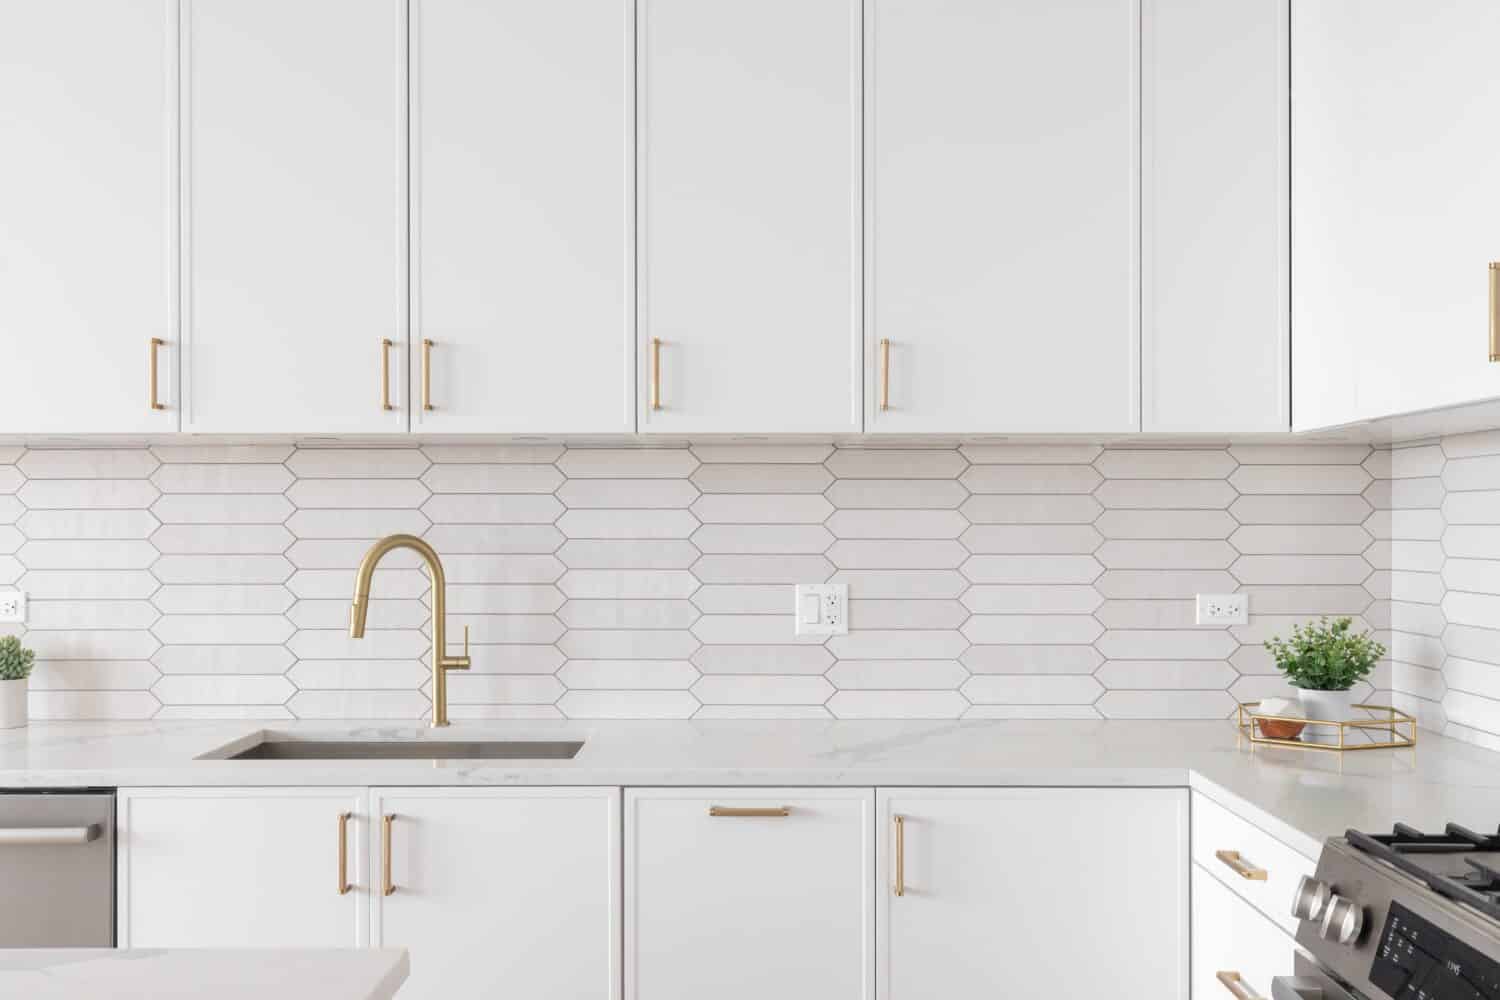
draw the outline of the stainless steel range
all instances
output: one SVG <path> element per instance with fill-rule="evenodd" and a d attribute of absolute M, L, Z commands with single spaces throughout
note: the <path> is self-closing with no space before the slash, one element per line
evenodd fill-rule
<path fill-rule="evenodd" d="M 1371 835 L 1352 830 L 1326 841 L 1314 876 L 1302 879 L 1293 902 L 1293 913 L 1301 920 L 1296 940 L 1317 962 L 1298 961 L 1299 977 L 1274 983 L 1276 1000 L 1336 1000 L 1347 997 L 1402 1000 L 1500 1000 L 1500 835 L 1484 835 L 1450 823 L 1442 834 L 1428 835 L 1399 823 L 1391 834 Z"/>

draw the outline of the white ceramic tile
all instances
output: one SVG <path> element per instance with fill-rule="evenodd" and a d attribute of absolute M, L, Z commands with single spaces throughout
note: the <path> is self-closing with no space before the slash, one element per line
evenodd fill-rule
<path fill-rule="evenodd" d="M 569 660 L 558 673 L 559 680 L 569 689 L 677 690 L 690 688 L 701 676 L 690 662 L 682 660 Z"/>
<path fill-rule="evenodd" d="M 973 465 L 959 479 L 970 492 L 978 494 L 1092 494 L 1104 479 L 1098 471 L 1089 465 Z"/>
<path fill-rule="evenodd" d="M 999 615 L 975 614 L 968 619 L 961 631 L 970 642 L 977 644 L 1077 645 L 1091 643 L 1103 633 L 1103 627 L 1093 616 L 1064 614 L 1022 615 L 1013 614 Z"/>
<path fill-rule="evenodd" d="M 1225 719 L 1234 713 L 1236 700 L 1226 691 L 1109 691 L 1094 704 L 1105 717 L 1119 719 Z"/>
<path fill-rule="evenodd" d="M 992 719 L 1029 720 L 1097 720 L 1103 718 L 1096 709 L 1088 705 L 974 705 L 965 712 L 961 718 L 965 720 Z"/>
<path fill-rule="evenodd" d="M 369 541 L 391 534 L 403 533 L 421 535 L 427 530 L 431 522 L 419 509 L 314 509 L 297 511 L 286 520 L 285 527 L 298 538 L 362 539 Z"/>
<path fill-rule="evenodd" d="M 848 620 L 851 629 L 881 628 L 904 628 L 949 629 L 960 627 L 969 615 L 969 610 L 960 602 L 947 600 L 885 600 L 858 598 L 849 601 Z M 778 608 L 777 612 L 785 612 L 787 608 Z"/>
<path fill-rule="evenodd" d="M 698 649 L 691 658 L 691 662 L 704 674 L 824 674 L 835 661 L 833 656 L 824 645 L 705 645 Z"/>
<path fill-rule="evenodd" d="M 284 676 L 249 676 L 215 675 L 205 676 L 173 675 L 164 677 L 153 687 L 152 692 L 163 704 L 284 704 L 297 690 Z"/>
<path fill-rule="evenodd" d="M 351 570 L 297 570 L 284 584 L 297 598 L 318 599 L 351 598 L 353 589 L 353 578 Z M 383 565 L 374 573 L 372 593 L 384 598 L 420 598 L 429 591 L 429 583 L 423 570 L 392 569 Z"/>
<path fill-rule="evenodd" d="M 448 583 L 453 584 L 489 584 L 493 583 L 536 584 L 556 583 L 566 571 L 566 567 L 557 559 L 549 555 L 525 554 L 498 555 L 480 554 L 453 554 L 443 559 Z"/>
<path fill-rule="evenodd" d="M 908 540 L 882 539 L 878 540 L 840 540 L 832 545 L 827 554 L 828 559 L 841 570 L 866 570 L 947 569 L 958 568 L 969 556 L 968 551 L 955 540 Z"/>
<path fill-rule="evenodd" d="M 839 448 L 824 464 L 835 477 L 851 479 L 951 479 L 961 474 L 969 463 L 955 450 L 878 448 Z"/>
<path fill-rule="evenodd" d="M 1490 491 L 1452 492 L 1445 495 L 1441 510 L 1442 515 L 1449 524 L 1492 524 L 1500 520 L 1500 489 Z"/>
<path fill-rule="evenodd" d="M 817 583 L 829 580 L 836 568 L 822 555 L 705 555 L 692 566 L 692 574 L 703 583 L 737 583 L 760 584 L 783 583 Z"/>
<path fill-rule="evenodd" d="M 701 553 L 724 553 L 757 554 L 801 553 L 812 554 L 822 553 L 832 545 L 835 539 L 823 526 L 794 524 L 774 525 L 717 524 L 701 527 L 691 538 L 692 545 Z"/>
<path fill-rule="evenodd" d="M 434 493 L 525 493 L 552 494 L 564 481 L 562 474 L 553 465 L 455 465 L 441 464 L 431 466 L 421 477 L 422 482 Z"/>
<path fill-rule="evenodd" d="M 1493 736 L 1500 735 L 1500 701 L 1458 691 L 1450 691 L 1443 699 L 1442 706 L 1447 718 L 1456 724 L 1491 734 Z"/>
<path fill-rule="evenodd" d="M 1237 552 L 1227 542 L 1211 540 L 1113 540 L 1105 542 L 1093 556 L 1107 569 L 1162 569 L 1167 570 L 1224 569 L 1236 560 Z"/>
<path fill-rule="evenodd" d="M 1323 465 L 1358 464 L 1364 461 L 1371 453 L 1369 446 L 1361 444 L 1350 444 L 1310 445 L 1304 444 L 1270 445 L 1240 444 L 1229 447 L 1230 455 L 1243 465 L 1296 465 L 1300 464 Z"/>
<path fill-rule="evenodd" d="M 835 635 L 828 640 L 827 647 L 838 659 L 945 659 L 959 657 L 969 644 L 960 632 L 949 630 L 888 630 L 874 629 L 853 631 L 845 635 Z"/>
<path fill-rule="evenodd" d="M 221 524 L 281 524 L 295 512 L 291 502 L 281 495 L 263 494 L 175 494 L 163 496 L 150 506 L 150 513 L 164 524 L 216 523 Z"/>
<path fill-rule="evenodd" d="M 55 601 L 33 600 L 28 604 L 26 627 L 31 632 L 54 629 L 143 629 L 151 627 L 159 616 L 157 609 L 148 601 Z"/>
<path fill-rule="evenodd" d="M 1441 669 L 1445 656 L 1444 646 L 1440 637 L 1421 635 L 1396 631 L 1391 633 L 1386 641 L 1390 659 L 1411 665 L 1419 666 L 1430 669 Z M 1407 691 L 1411 688 L 1400 688 Z"/>
<path fill-rule="evenodd" d="M 700 644 L 690 632 L 678 630 L 574 630 L 567 633 L 557 644 L 560 651 L 570 659 L 689 659 Z"/>
<path fill-rule="evenodd" d="M 1037 586 L 1029 584 L 972 585 L 962 596 L 962 602 L 971 612 L 997 614 L 1090 614 L 1102 604 L 1104 598 L 1090 585 L 1059 585 Z"/>
<path fill-rule="evenodd" d="M 568 508 L 598 509 L 623 508 L 688 508 L 699 497 L 699 491 L 690 481 L 680 479 L 662 480 L 640 479 L 592 479 L 588 480 L 569 480 L 558 489 L 557 498 Z M 700 512 L 699 518 L 706 520 Z"/>
<path fill-rule="evenodd" d="M 13 524 L 20 520 L 27 511 L 24 505 L 13 495 L 0 495 L 0 523 Z"/>
<path fill-rule="evenodd" d="M 1428 604 L 1439 604 L 1442 600 L 1444 588 L 1441 576 L 1437 574 L 1401 571 L 1397 570 L 1389 572 L 1390 582 L 1390 597 L 1395 600 L 1406 601 Z M 1365 587 L 1373 593 L 1373 583 L 1367 582 Z"/>
<path fill-rule="evenodd" d="M 189 614 L 162 616 L 151 629 L 164 644 L 279 644 L 288 639 L 296 630 L 287 618 L 281 615 L 236 614 L 232 615 Z"/>
<path fill-rule="evenodd" d="M 961 535 L 959 540 L 968 551 L 978 554 L 990 553 L 1089 554 L 1104 542 L 1103 536 L 1090 525 L 991 525 L 973 525 Z"/>
<path fill-rule="evenodd" d="M 1491 627 L 1500 622 L 1500 596 L 1485 594 L 1468 593 L 1459 591 L 1448 591 L 1440 605 L 1447 621 L 1457 625 L 1471 625 L 1481 627 Z"/>
<path fill-rule="evenodd" d="M 136 720 L 153 718 L 160 708 L 160 703 L 147 691 L 52 691 L 34 690 L 29 693 L 28 701 L 31 716 L 38 721 L 57 720 Z"/>
<path fill-rule="evenodd" d="M 550 525 L 439 525 L 428 529 L 423 534 L 424 540 L 442 553 L 512 553 L 545 554 L 555 553 L 562 545 L 565 539 L 561 532 Z"/>
<path fill-rule="evenodd" d="M 564 508 L 557 498 L 549 495 L 508 494 L 504 495 L 448 494 L 433 496 L 421 505 L 421 511 L 433 524 L 551 524 L 562 515 Z"/>
<path fill-rule="evenodd" d="M 824 496 L 808 494 L 767 494 L 763 495 L 713 494 L 702 496 L 692 504 L 691 511 L 702 523 L 771 524 L 796 523 L 816 524 L 827 520 L 835 509 Z"/>
<path fill-rule="evenodd" d="M 566 718 L 554 705 L 528 705 L 524 704 L 502 705 L 450 705 L 450 718 L 456 721 L 463 720 L 544 720 L 559 721 Z"/>
<path fill-rule="evenodd" d="M 830 445 L 781 443 L 753 444 L 746 443 L 704 444 L 692 445 L 691 450 L 701 462 L 710 464 L 737 463 L 773 464 L 802 463 L 818 464 L 824 461 L 834 452 Z"/>
<path fill-rule="evenodd" d="M 15 552 L 16 559 L 28 570 L 67 569 L 145 569 L 158 559 L 158 552 L 149 542 L 141 540 L 121 540 L 78 542 L 67 540 L 40 540 L 27 542 Z"/>
<path fill-rule="evenodd" d="M 969 493 L 961 483 L 951 480 L 838 480 L 827 490 L 828 500 L 838 508 L 853 509 L 892 508 L 927 509 L 956 509 L 967 499 Z"/>
<path fill-rule="evenodd" d="M 836 692 L 825 705 L 835 717 L 845 719 L 944 719 L 955 718 L 968 708 L 969 703 L 956 691 L 892 691 L 855 690 Z"/>
<path fill-rule="evenodd" d="M 418 660 L 301 660 L 287 672 L 287 677 L 301 690 L 386 689 L 415 690 L 430 677 L 430 666 Z M 456 676 L 450 674 L 450 682 Z"/>
<path fill-rule="evenodd" d="M 702 707 L 692 716 L 693 720 L 774 720 L 827 721 L 834 718 L 825 707 L 816 705 L 714 705 Z"/>
<path fill-rule="evenodd" d="M 38 450 L 34 449 L 26 452 L 15 465 L 29 479 L 125 479 L 146 478 L 160 465 L 159 461 L 146 449 L 76 449 Z"/>
<path fill-rule="evenodd" d="M 295 479 L 285 466 L 277 464 L 175 464 L 162 466 L 151 476 L 151 480 L 162 493 L 284 493 Z"/>
<path fill-rule="evenodd" d="M 1486 594 L 1500 594 L 1500 560 L 1467 559 L 1454 557 L 1447 560 L 1442 567 L 1442 576 L 1448 589 Z"/>
<path fill-rule="evenodd" d="M 1221 479 L 1233 472 L 1237 464 L 1227 451 L 1220 449 L 1158 449 L 1112 448 L 1107 450 L 1094 461 L 1093 465 L 1104 477 L 1116 479 Z"/>
<path fill-rule="evenodd" d="M 555 528 L 568 538 L 685 538 L 690 536 L 701 526 L 699 521 L 691 511 L 681 509 L 661 510 L 633 509 L 635 510 L 569 510 L 558 519 Z"/>
<path fill-rule="evenodd" d="M 164 674 L 231 674 L 235 675 L 254 674 L 281 675 L 297 661 L 292 653 L 283 646 L 234 646 L 221 644 L 204 646 L 162 646 L 152 658 L 153 664 Z"/>
<path fill-rule="evenodd" d="M 822 636 L 798 637 L 795 632 L 793 615 L 728 615 L 710 614 L 699 617 L 691 627 L 692 634 L 705 644 L 729 644 L 734 645 L 795 643 L 816 644 L 823 642 Z"/>
<path fill-rule="evenodd" d="M 698 581 L 691 572 L 683 571 L 619 570 L 570 570 L 557 580 L 556 585 L 568 598 L 595 599 L 676 599 L 690 597 L 698 586 Z"/>
<path fill-rule="evenodd" d="M 1405 602 L 1393 601 L 1389 604 L 1391 608 L 1391 620 L 1388 625 L 1393 624 L 1405 631 L 1420 634 L 1441 636 L 1446 623 L 1440 607 Z M 1372 625 L 1377 625 L 1368 609 L 1365 616 Z"/>
<path fill-rule="evenodd" d="M 1365 498 L 1376 508 L 1407 509 L 1431 509 L 1440 508 L 1445 496 L 1445 490 L 1442 481 L 1436 478 L 1385 480 L 1374 483 L 1364 492 Z"/>
<path fill-rule="evenodd" d="M 293 535 L 280 525 L 206 525 L 165 525 L 152 535 L 150 542 L 160 552 L 166 554 L 232 554 L 282 553 L 292 545 L 294 540 Z"/>
<path fill-rule="evenodd" d="M 1245 465 L 1236 470 L 1229 478 L 1229 482 L 1242 494 L 1356 494 L 1361 492 L 1372 482 L 1372 478 L 1362 467 L 1343 465 Z"/>
<path fill-rule="evenodd" d="M 217 444 L 155 445 L 149 450 L 161 463 L 184 464 L 209 464 L 232 463 L 270 464 L 283 462 L 293 454 L 294 446 L 281 444 L 244 444 L 236 445 Z"/>
<path fill-rule="evenodd" d="M 1369 576 L 1372 568 L 1361 556 L 1335 555 L 1249 555 L 1238 557 L 1230 568 L 1230 572 L 1244 584 L 1357 584 Z"/>
<path fill-rule="evenodd" d="M 1230 544 L 1239 552 L 1245 554 L 1280 554 L 1299 555 L 1322 554 L 1360 554 L 1370 547 L 1373 539 L 1369 532 L 1359 525 L 1248 525 L 1238 528 L 1229 538 Z"/>
<path fill-rule="evenodd" d="M 1441 470 L 1441 482 L 1451 491 L 1490 490 L 1500 489 L 1500 455 L 1493 454 L 1473 457 L 1450 458 Z"/>
<path fill-rule="evenodd" d="M 973 583 L 1052 584 L 1085 584 L 1094 581 L 1103 571 L 1101 564 L 1090 555 L 979 555 L 970 557 L 960 568 L 960 572 Z"/>
<path fill-rule="evenodd" d="M 32 570 L 22 575 L 17 582 L 32 600 L 45 599 L 125 599 L 150 597 L 160 586 L 160 582 L 147 571 L 52 570 Z"/>
<path fill-rule="evenodd" d="M 294 475 L 301 478 L 418 478 L 431 464 L 428 458 L 417 448 L 300 448 L 285 463 Z"/>
<path fill-rule="evenodd" d="M 981 495 L 971 497 L 960 506 L 960 513 L 973 524 L 1085 524 L 1094 522 L 1105 508 L 1092 496 L 1076 495 Z"/>
<path fill-rule="evenodd" d="M 346 539 L 323 539 L 298 540 L 286 548 L 285 558 L 299 569 L 346 569 L 352 575 L 374 542 L 372 538 Z M 420 558 L 413 550 L 397 548 L 382 558 L 380 565 L 384 568 L 416 569 L 422 565 Z"/>
<path fill-rule="evenodd" d="M 888 599 L 921 598 L 951 598 L 959 596 L 969 584 L 968 580 L 957 571 L 939 570 L 843 570 L 836 573 L 828 582 L 848 584 L 852 600 L 859 597 Z"/>
<path fill-rule="evenodd" d="M 299 508 L 366 509 L 419 507 L 430 496 L 427 489 L 419 480 L 345 479 L 307 479 L 297 481 L 286 490 L 287 497 Z"/>
<path fill-rule="evenodd" d="M 151 603 L 164 613 L 193 614 L 247 613 L 278 614 L 286 612 L 293 605 L 295 598 L 287 588 L 277 585 L 167 585 L 160 588 L 151 596 Z M 344 602 L 347 621 L 347 598 Z"/>
<path fill-rule="evenodd" d="M 1500 667 L 1490 664 L 1453 657 L 1449 657 L 1444 663 L 1443 674 L 1447 689 L 1481 696 L 1494 699 L 1500 699 Z"/>
<path fill-rule="evenodd" d="M 700 704 L 688 691 L 569 690 L 558 702 L 558 707 L 567 717 L 577 719 L 683 719 L 691 717 Z"/>
<path fill-rule="evenodd" d="M 1085 444 L 968 444 L 959 450 L 971 462 L 977 464 L 1062 464 L 1085 465 L 1094 461 L 1103 450 L 1098 446 Z"/>
<path fill-rule="evenodd" d="M 1450 436 L 1440 441 L 1440 447 L 1449 459 L 1500 454 L 1500 430 L 1488 430 L 1477 432 Z"/>
<path fill-rule="evenodd" d="M 599 448 L 569 448 L 557 461 L 557 466 L 564 475 L 570 478 L 683 478 L 689 476 L 700 462 L 688 449 L 638 448 L 613 449 Z"/>
<path fill-rule="evenodd" d="M 1257 614 L 1284 614 L 1308 616 L 1321 615 L 1358 615 L 1372 602 L 1371 594 L 1362 587 L 1354 586 L 1303 585 L 1299 586 L 1244 586 L 1241 590 L 1250 595 L 1250 604 Z"/>
<path fill-rule="evenodd" d="M 701 678 L 692 688 L 692 692 L 703 705 L 720 704 L 761 704 L 822 705 L 835 692 L 833 686 L 821 676 L 797 676 L 762 675 L 754 676 L 716 675 Z"/>
<path fill-rule="evenodd" d="M 1221 510 L 1174 510 L 1117 509 L 1105 511 L 1093 525 L 1103 536 L 1113 539 L 1221 539 L 1229 537 L 1238 525 L 1228 512 Z"/>
<path fill-rule="evenodd" d="M 794 591 L 792 587 L 782 584 L 746 585 L 724 584 L 712 584 L 700 587 L 692 596 L 692 604 L 704 613 L 732 613 L 765 614 L 790 613 L 794 606 Z"/>
<path fill-rule="evenodd" d="M 25 567 L 14 556 L 0 555 L 0 583 L 9 584 L 16 582 L 26 573 Z"/>
<path fill-rule="evenodd" d="M 572 539 L 563 544 L 556 554 L 557 559 L 570 569 L 684 569 L 692 565 L 700 556 L 699 550 L 687 540 L 635 539 Z"/>
<path fill-rule="evenodd" d="M 1221 660 L 1116 660 L 1105 663 L 1094 677 L 1109 690 L 1228 689 L 1240 676 L 1229 663 Z"/>
<path fill-rule="evenodd" d="M 26 480 L 19 470 L 13 466 L 0 465 L 0 494 L 15 494 Z"/>
<path fill-rule="evenodd" d="M 1374 509 L 1363 497 L 1349 495 L 1329 496 L 1307 495 L 1263 495 L 1241 497 L 1229 506 L 1229 512 L 1240 524 L 1361 524 Z"/>
<path fill-rule="evenodd" d="M 1483 525 L 1452 525 L 1447 528 L 1442 539 L 1443 549 L 1451 556 L 1459 558 L 1500 558 L 1500 523 Z"/>
<path fill-rule="evenodd" d="M 406 628 L 422 628 L 430 619 L 430 610 L 419 601 L 373 598 L 367 604 L 367 625 L 373 629 Z M 349 598 L 322 600 L 298 600 L 285 614 L 296 628 L 326 629 L 347 627 L 350 613 Z"/>
<path fill-rule="evenodd" d="M 477 653 L 477 647 L 498 644 L 544 644 L 556 642 L 567 630 L 553 614 L 470 615 L 450 614 L 448 620 L 450 642 L 456 649 L 462 642 L 463 629 L 468 628 Z"/>
<path fill-rule="evenodd" d="M 1093 677 L 1073 675 L 1006 675 L 992 674 L 972 677 L 962 687 L 962 693 L 971 702 L 978 704 L 1092 704 L 1105 691 Z"/>
<path fill-rule="evenodd" d="M 843 690 L 951 690 L 960 687 L 970 674 L 960 663 L 953 660 L 854 660 L 839 660 L 827 673 L 828 680 L 837 688 Z"/>
<path fill-rule="evenodd" d="M 1441 543 L 1433 541 L 1419 541 L 1393 540 L 1387 543 L 1389 550 L 1382 546 L 1372 546 L 1364 557 L 1373 565 L 1401 569 L 1429 572 L 1441 572 L 1446 558 Z"/>
<path fill-rule="evenodd" d="M 107 479 L 72 480 L 51 480 L 31 479 L 14 491 L 17 497 L 28 509 L 129 509 L 149 507 L 159 496 L 158 489 L 147 480 Z"/>
<path fill-rule="evenodd" d="M 120 691 L 147 690 L 160 678 L 160 673 L 150 662 L 138 660 L 103 660 L 85 661 L 46 660 L 36 662 L 29 682 L 31 690 L 60 691 Z"/>
<path fill-rule="evenodd" d="M 0 554 L 11 554 L 18 550 L 25 541 L 25 537 L 19 530 L 7 525 L 0 525 Z"/>
<path fill-rule="evenodd" d="M 1390 453 L 1390 477 L 1399 479 L 1438 476 L 1442 475 L 1446 459 L 1440 446 L 1435 444 L 1395 448 Z"/>
<path fill-rule="evenodd" d="M 566 690 L 558 679 L 551 675 L 521 675 L 517 674 L 489 675 L 467 672 L 449 675 L 449 701 L 454 704 L 554 704 Z"/>
<path fill-rule="evenodd" d="M 1191 659 L 1206 660 L 1225 659 L 1235 652 L 1240 643 L 1228 632 L 1212 629 L 1190 630 L 1153 629 L 1149 630 L 1112 630 L 1104 633 L 1094 645 L 1108 659 Z"/>
<path fill-rule="evenodd" d="M 728 493 L 751 493 L 822 494 L 833 481 L 833 477 L 824 466 L 803 464 L 772 464 L 754 465 L 732 464 L 706 464 L 698 467 L 691 477 L 692 483 L 705 494 Z"/>
<path fill-rule="evenodd" d="M 552 444 L 456 444 L 444 445 L 426 444 L 421 449 L 431 462 L 445 464 L 551 464 L 561 457 L 565 450 L 562 445 Z"/>
<path fill-rule="evenodd" d="M 17 520 L 16 526 L 27 538 L 35 539 L 110 540 L 139 539 L 149 537 L 160 524 L 147 510 L 38 510 L 27 512 Z"/>
<path fill-rule="evenodd" d="M 431 642 L 417 630 L 372 630 L 362 639 L 351 639 L 346 628 L 325 630 L 301 629 L 285 644 L 298 659 L 411 659 L 422 657 L 430 650 Z"/>
<path fill-rule="evenodd" d="M 827 529 L 839 538 L 951 539 L 959 537 L 968 526 L 968 522 L 959 512 L 951 510 L 902 510 L 874 509 L 870 510 L 844 510 L 834 513 L 826 522 Z"/>
<path fill-rule="evenodd" d="M 447 606 L 450 614 L 552 614 L 565 604 L 565 597 L 557 587 L 550 585 L 525 584 L 453 585 L 447 588 Z"/>
<path fill-rule="evenodd" d="M 346 691 L 312 691 L 300 692 L 287 701 L 287 707 L 298 719 L 369 719 L 418 720 L 430 714 L 430 703 L 426 695 L 413 691 Z"/>
<path fill-rule="evenodd" d="M 1110 480 L 1103 483 L 1094 494 L 1107 509 L 1188 509 L 1221 510 L 1229 507 L 1235 500 L 1237 495 L 1233 487 L 1223 480 Z"/>

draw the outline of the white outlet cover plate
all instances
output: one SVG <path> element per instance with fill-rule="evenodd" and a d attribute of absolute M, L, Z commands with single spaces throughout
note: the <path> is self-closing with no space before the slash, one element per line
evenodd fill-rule
<path fill-rule="evenodd" d="M 796 585 L 794 609 L 795 636 L 823 636 L 848 634 L 847 616 L 848 588 L 846 584 Z"/>
<path fill-rule="evenodd" d="M 12 589 L 0 590 L 0 623 L 24 623 L 26 619 L 26 595 L 23 591 Z"/>
<path fill-rule="evenodd" d="M 1196 623 L 1200 625 L 1248 625 L 1248 594 L 1239 593 L 1223 595 L 1196 595 Z"/>

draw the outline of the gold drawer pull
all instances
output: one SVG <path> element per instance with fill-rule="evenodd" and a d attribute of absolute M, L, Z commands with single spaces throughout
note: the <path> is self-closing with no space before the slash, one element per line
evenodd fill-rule
<path fill-rule="evenodd" d="M 1489 362 L 1500 362 L 1500 262 L 1490 262 L 1489 269 L 1490 334 L 1489 347 Z"/>
<path fill-rule="evenodd" d="M 1268 877 L 1267 871 L 1252 865 L 1245 861 L 1237 851 L 1219 850 L 1214 853 L 1217 859 L 1243 879 L 1259 881 L 1266 881 Z"/>
<path fill-rule="evenodd" d="M 338 817 L 338 880 L 337 891 L 339 895 L 346 895 L 352 887 L 347 878 L 347 866 L 348 862 L 347 849 L 347 826 L 352 814 L 348 812 L 341 812 Z"/>
<path fill-rule="evenodd" d="M 662 340 L 654 336 L 651 341 L 651 360 L 652 368 L 650 408 L 654 411 L 660 411 L 662 407 L 661 376 L 661 354 Z"/>
<path fill-rule="evenodd" d="M 897 897 L 903 897 L 905 892 L 904 875 L 904 815 L 894 815 L 892 819 L 894 832 L 894 863 L 895 871 L 892 886 L 893 894 Z"/>
<path fill-rule="evenodd" d="M 396 818 L 396 814 L 384 814 L 382 818 L 383 823 L 382 838 L 382 891 L 384 896 L 390 896 L 397 890 L 392 877 L 392 824 Z"/>
<path fill-rule="evenodd" d="M 422 406 L 425 411 L 431 411 L 435 408 L 431 402 L 431 351 L 434 345 L 434 340 L 424 338 L 422 342 L 423 347 L 422 364 Z"/>
<path fill-rule="evenodd" d="M 1216 977 L 1237 1000 L 1264 1000 L 1261 996 L 1248 986 L 1237 971 L 1217 971 Z"/>
<path fill-rule="evenodd" d="M 888 338 L 884 338 L 879 341 L 881 360 L 881 394 L 880 409 L 887 412 L 890 408 L 890 350 L 891 342 Z"/>
<path fill-rule="evenodd" d="M 716 817 L 779 818 L 786 817 L 791 814 L 791 806 L 769 807 L 730 807 L 714 805 L 709 808 L 709 816 Z"/>
<path fill-rule="evenodd" d="M 381 349 L 382 409 L 388 411 L 393 409 L 390 398 L 390 352 L 393 342 L 388 338 L 382 338 L 381 343 Z"/>
<path fill-rule="evenodd" d="M 165 405 L 159 402 L 158 385 L 158 349 L 166 343 L 162 338 L 152 337 L 149 343 L 149 407 L 153 410 L 165 410 Z"/>

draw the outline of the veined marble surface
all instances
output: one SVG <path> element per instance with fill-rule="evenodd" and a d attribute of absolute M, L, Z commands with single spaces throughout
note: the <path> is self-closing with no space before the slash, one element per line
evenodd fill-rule
<path fill-rule="evenodd" d="M 100 949 L 30 949 L 0 950 L 0 996 L 44 1000 L 79 1000 L 83 998 L 113 998 L 119 1000 L 269 1000 L 391 1000 L 410 972 L 406 949 Z"/>
<path fill-rule="evenodd" d="M 878 786 L 1178 786 L 1198 789 L 1314 858 L 1323 839 L 1352 827 L 1379 831 L 1398 821 L 1438 831 L 1449 820 L 1482 830 L 1500 826 L 1500 754 L 1423 732 L 1415 750 L 1334 753 L 1249 746 L 1230 722 L 998 721 L 870 722 L 745 721 L 459 723 L 440 731 L 409 725 L 242 722 L 54 723 L 0 733 L 0 788 L 103 786 L 529 785 Z M 585 745 L 573 760 L 493 761 L 242 761 L 194 759 L 231 742 L 242 741 L 261 731 L 327 738 L 582 739 Z"/>

